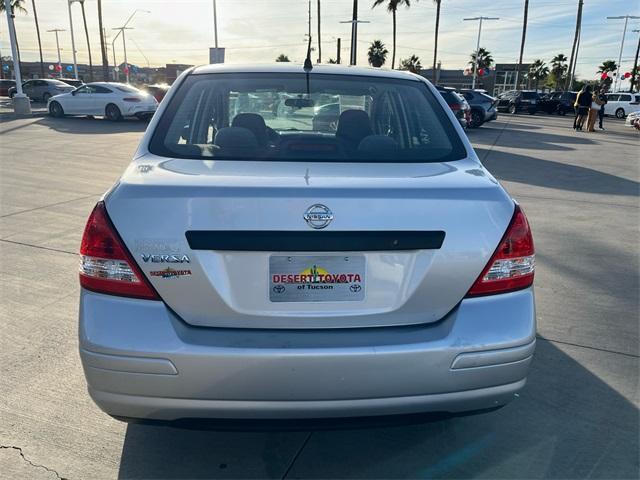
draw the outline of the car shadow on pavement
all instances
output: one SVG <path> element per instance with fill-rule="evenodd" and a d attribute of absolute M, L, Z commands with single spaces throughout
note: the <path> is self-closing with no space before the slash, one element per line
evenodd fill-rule
<path fill-rule="evenodd" d="M 483 165 L 499 180 L 508 181 L 549 188 L 588 193 L 604 194 L 626 196 L 638 196 L 640 192 L 640 186 L 638 182 L 590 168 L 506 152 L 481 148 L 474 148 Z"/>
<path fill-rule="evenodd" d="M 540 339 L 526 389 L 514 403 L 496 412 L 409 426 L 337 431 L 316 431 L 310 436 L 302 432 L 288 433 L 233 433 L 185 430 L 132 424 L 128 426 L 120 464 L 119 478 L 306 478 L 634 478 L 638 471 L 638 407 L 626 399 L 624 395 L 633 398 L 637 389 L 637 358 L 566 346 L 571 356 L 544 339 Z M 605 354 L 609 367 L 628 381 L 620 393 L 593 374 L 582 363 L 598 364 Z"/>
<path fill-rule="evenodd" d="M 139 120 L 136 118 L 131 119 L 127 118 L 117 122 L 110 121 L 103 118 L 93 118 L 85 116 L 56 118 L 48 116 L 38 120 L 37 123 L 62 133 L 77 134 L 116 134 L 126 132 L 145 132 L 148 122 Z"/>

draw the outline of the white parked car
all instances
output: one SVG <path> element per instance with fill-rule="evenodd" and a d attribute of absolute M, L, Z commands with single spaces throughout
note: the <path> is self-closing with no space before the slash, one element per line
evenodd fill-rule
<path fill-rule="evenodd" d="M 612 115 L 620 119 L 622 119 L 630 113 L 640 111 L 640 94 L 624 93 L 607 93 L 607 103 L 605 106 L 606 115 Z"/>
<path fill-rule="evenodd" d="M 128 116 L 135 116 L 141 119 L 151 117 L 159 104 L 153 96 L 129 85 L 120 83 L 100 82 L 94 82 L 82 86 L 68 93 L 57 95 L 49 99 L 48 104 L 49 113 L 56 118 L 66 115 L 89 115 L 104 116 L 110 120 L 116 121 Z"/>
<path fill-rule="evenodd" d="M 637 122 L 640 122 L 640 111 L 635 112 L 631 113 L 626 117 L 625 126 L 630 127 L 634 127 Z"/>

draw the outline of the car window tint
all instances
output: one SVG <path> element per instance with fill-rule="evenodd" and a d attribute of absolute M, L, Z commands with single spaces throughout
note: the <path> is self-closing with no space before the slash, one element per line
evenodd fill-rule
<path fill-rule="evenodd" d="M 608 94 L 607 96 L 607 100 L 610 101 L 618 101 L 620 95 L 614 94 Z"/>
<path fill-rule="evenodd" d="M 141 91 L 133 87 L 126 85 L 116 85 L 115 88 L 120 91 L 127 93 L 142 93 Z"/>
<path fill-rule="evenodd" d="M 96 85 L 93 85 L 92 88 L 94 93 L 102 93 L 100 94 L 107 93 L 113 93 L 111 90 L 105 87 Z"/>
<path fill-rule="evenodd" d="M 619 96 L 619 101 L 623 101 L 628 102 L 626 101 L 631 101 L 631 95 L 627 94 L 623 94 Z"/>
<path fill-rule="evenodd" d="M 448 161 L 465 158 L 466 151 L 448 116 L 423 81 L 321 74 L 307 76 L 303 74 L 247 74 L 198 74 L 187 77 L 168 105 L 152 137 L 150 151 L 162 156 L 200 159 L 298 161 L 366 161 L 411 162 Z"/>

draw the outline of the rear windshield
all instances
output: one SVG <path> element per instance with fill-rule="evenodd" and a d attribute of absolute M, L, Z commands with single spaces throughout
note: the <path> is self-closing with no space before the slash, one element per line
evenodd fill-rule
<path fill-rule="evenodd" d="M 522 92 L 522 98 L 527 100 L 531 100 L 536 99 L 539 97 L 538 93 L 534 92 Z"/>
<path fill-rule="evenodd" d="M 128 93 L 141 93 L 139 92 L 141 91 L 136 88 L 126 85 L 119 85 L 115 86 L 115 88 L 123 92 Z"/>
<path fill-rule="evenodd" d="M 182 158 L 231 160 L 432 162 L 457 160 L 466 157 L 464 146 L 442 107 L 424 83 L 419 81 L 322 74 L 301 74 L 198 74 L 187 77 L 174 96 L 160 120 L 151 141 L 150 151 L 157 155 Z"/>

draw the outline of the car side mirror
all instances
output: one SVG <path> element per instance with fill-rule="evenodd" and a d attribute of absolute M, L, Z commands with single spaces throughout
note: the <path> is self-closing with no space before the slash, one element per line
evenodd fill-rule
<path fill-rule="evenodd" d="M 70 93 L 74 96 L 77 94 L 77 90 L 74 90 Z"/>

